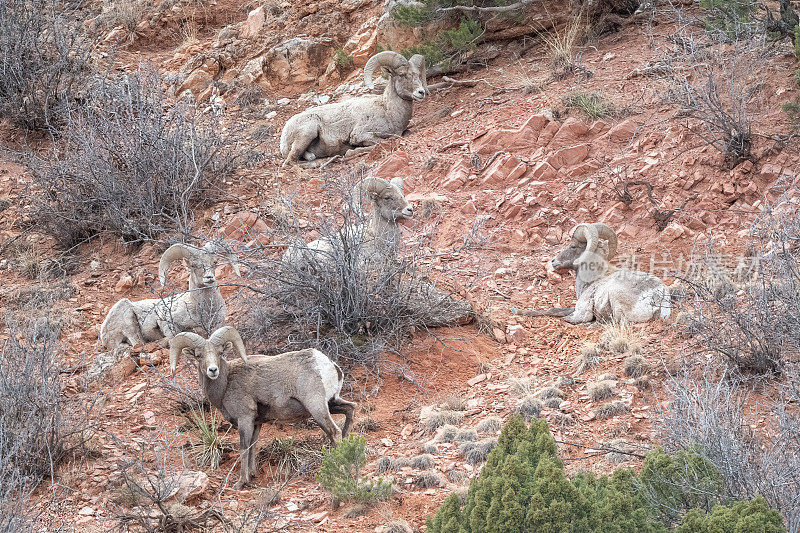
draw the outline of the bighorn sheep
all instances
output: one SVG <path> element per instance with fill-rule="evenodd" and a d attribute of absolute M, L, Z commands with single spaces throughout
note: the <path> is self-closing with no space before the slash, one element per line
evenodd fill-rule
<path fill-rule="evenodd" d="M 348 433 L 356 404 L 339 398 L 344 376 L 341 369 L 319 350 L 311 349 L 284 353 L 276 356 L 247 355 L 242 339 L 236 329 L 230 326 L 225 326 L 213 332 L 207 340 L 192 332 L 179 333 L 170 340 L 170 363 L 173 376 L 180 356 L 184 349 L 191 349 L 197 361 L 200 381 L 204 395 L 240 433 L 240 478 L 234 488 L 240 489 L 250 481 L 256 470 L 255 445 L 263 423 L 270 421 L 290 421 L 312 417 L 335 445 Z M 228 342 L 242 359 L 228 362 L 222 355 Z M 345 421 L 341 430 L 333 420 L 330 414 L 345 414 Z"/>
<path fill-rule="evenodd" d="M 290 118 L 283 128 L 280 141 L 281 155 L 285 158 L 284 165 L 302 158 L 308 162 L 323 157 L 345 154 L 349 149 L 375 145 L 383 139 L 401 135 L 407 127 L 412 115 L 412 102 L 424 99 L 429 92 L 426 81 L 424 57 L 417 54 L 408 59 L 394 51 L 385 51 L 372 56 L 365 65 L 364 72 L 365 85 L 371 90 L 373 73 L 379 66 L 389 73 L 389 81 L 382 95 L 371 95 L 310 108 Z"/>
<path fill-rule="evenodd" d="M 136 345 L 172 337 L 182 331 L 197 330 L 207 334 L 225 323 L 226 306 L 216 282 L 215 269 L 217 262 L 216 246 L 209 242 L 202 249 L 179 243 L 171 246 L 163 253 L 159 265 L 159 278 L 161 285 L 165 285 L 167 272 L 174 261 L 185 260 L 189 271 L 189 291 L 164 298 L 154 298 L 133 302 L 125 297 L 113 305 L 101 326 L 99 340 L 106 349 L 114 349 L 123 344 Z M 234 270 L 239 274 L 238 266 L 232 262 Z"/>
<path fill-rule="evenodd" d="M 334 240 L 345 238 L 348 246 L 357 241 L 360 246 L 359 257 L 368 261 L 394 258 L 401 236 L 398 219 L 409 219 L 413 217 L 413 208 L 404 197 L 404 186 L 402 177 L 396 177 L 389 181 L 375 177 L 366 177 L 355 185 L 351 193 L 351 210 L 357 214 L 362 214 L 361 201 L 366 198 L 373 206 L 366 224 L 345 224 L 339 234 L 318 239 L 304 246 L 293 246 L 284 254 L 284 265 L 298 266 L 298 261 L 305 263 L 327 264 L 336 259 L 337 247 Z"/>
<path fill-rule="evenodd" d="M 578 224 L 573 230 L 570 244 L 550 262 L 554 270 L 576 270 L 575 288 L 577 299 L 575 308 L 558 308 L 543 310 L 522 311 L 512 310 L 515 314 L 531 316 L 563 316 L 565 321 L 574 324 L 590 322 L 595 319 L 599 321 L 642 322 L 669 317 L 671 309 L 671 293 L 665 283 L 652 274 L 614 267 L 609 262 L 616 252 L 618 239 L 614 230 L 602 223 Z"/>

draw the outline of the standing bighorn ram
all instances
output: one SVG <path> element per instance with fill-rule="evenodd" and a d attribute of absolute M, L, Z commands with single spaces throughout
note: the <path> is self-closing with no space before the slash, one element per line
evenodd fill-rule
<path fill-rule="evenodd" d="M 228 325 L 213 332 L 207 340 L 192 332 L 180 333 L 170 340 L 170 370 L 175 373 L 179 356 L 185 351 L 190 351 L 197 361 L 200 382 L 205 396 L 239 432 L 241 461 L 239 482 L 233 487 L 240 490 L 250 481 L 256 470 L 256 458 L 255 445 L 263 423 L 273 421 L 292 421 L 312 417 L 335 445 L 346 435 L 351 424 L 356 404 L 342 399 L 340 395 L 343 379 L 342 369 L 321 352 L 312 348 L 270 356 L 246 354 L 244 344 L 237 330 Z M 227 361 L 222 354 L 229 343 L 240 359 Z M 345 414 L 345 421 L 341 430 L 333 420 L 330 414 Z"/>
<path fill-rule="evenodd" d="M 218 261 L 217 246 L 211 242 L 200 248 L 179 243 L 171 246 L 163 253 L 159 263 L 159 279 L 162 286 L 166 285 L 166 275 L 172 263 L 181 260 L 186 262 L 189 272 L 189 291 L 161 298 L 146 299 L 134 302 L 126 298 L 119 300 L 109 311 L 101 326 L 99 336 L 101 345 L 110 350 L 124 344 L 132 346 L 171 337 L 182 331 L 198 330 L 206 335 L 224 324 L 226 316 L 226 306 L 215 277 L 215 270 Z M 232 263 L 234 270 L 239 274 L 237 263 Z"/>
<path fill-rule="evenodd" d="M 575 288 L 577 299 L 575 308 L 556 308 L 541 310 L 519 311 L 512 309 L 515 314 L 531 316 L 561 316 L 571 324 L 585 323 L 593 321 L 642 322 L 669 317 L 671 309 L 671 294 L 664 282 L 650 273 L 618 268 L 610 264 L 610 260 L 616 253 L 618 241 L 617 235 L 613 229 L 602 223 L 583 224 L 573 227 L 571 242 L 550 262 L 554 270 L 574 270 L 576 274 Z"/>
<path fill-rule="evenodd" d="M 310 108 L 290 118 L 283 128 L 280 141 L 281 155 L 285 158 L 284 165 L 302 158 L 307 161 L 330 156 L 341 155 L 354 148 L 374 145 L 386 138 L 402 135 L 408 125 L 412 115 L 412 102 L 424 99 L 428 93 L 424 57 L 417 54 L 408 59 L 394 51 L 383 51 L 370 58 L 364 68 L 365 85 L 371 89 L 373 85 L 372 77 L 376 68 L 384 68 L 390 77 L 387 86 L 381 95 L 371 95 Z"/>

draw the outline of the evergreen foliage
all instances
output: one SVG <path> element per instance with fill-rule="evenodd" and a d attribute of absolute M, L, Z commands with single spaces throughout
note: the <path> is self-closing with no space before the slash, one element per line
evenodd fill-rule
<path fill-rule="evenodd" d="M 768 533 L 785 531 L 779 514 L 769 509 L 763 498 L 735 503 L 729 507 L 717 504 L 709 515 L 705 511 L 712 501 L 698 491 L 683 492 L 685 479 L 690 479 L 713 493 L 721 487 L 720 474 L 690 450 L 671 456 L 660 450 L 651 453 L 646 460 L 641 478 L 629 469 L 619 469 L 610 477 L 581 474 L 570 480 L 565 475 L 563 462 L 557 455 L 557 447 L 543 419 L 533 419 L 529 428 L 518 414 L 509 419 L 479 476 L 471 482 L 463 507 L 456 493 L 447 498 L 437 513 L 428 520 L 428 533 L 507 533 L 533 531 L 544 533 L 657 533 L 671 531 L 658 515 L 665 515 L 661 507 L 652 505 L 653 497 L 662 498 L 664 506 L 680 510 L 700 506 L 705 508 L 688 511 L 675 532 Z M 668 519 L 681 519 L 678 515 L 667 515 Z"/>
<path fill-rule="evenodd" d="M 366 455 L 365 451 L 366 441 L 365 437 L 352 435 L 342 440 L 335 448 L 325 448 L 325 453 L 320 470 L 316 477 L 320 484 L 338 501 L 354 500 L 361 503 L 387 499 L 391 497 L 392 490 L 391 485 L 379 478 L 376 482 L 361 477 L 361 470 L 366 463 Z"/>

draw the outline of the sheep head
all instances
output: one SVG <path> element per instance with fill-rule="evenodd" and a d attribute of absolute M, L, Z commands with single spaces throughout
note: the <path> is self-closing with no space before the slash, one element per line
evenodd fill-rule
<path fill-rule="evenodd" d="M 579 224 L 573 228 L 569 245 L 558 253 L 551 263 L 553 270 L 576 270 L 587 282 L 595 279 L 604 269 L 606 264 L 616 253 L 618 239 L 615 232 L 605 224 L 599 223 L 587 224 Z"/>
<path fill-rule="evenodd" d="M 166 285 L 166 275 L 173 262 L 180 260 L 185 260 L 189 270 L 190 282 L 190 288 L 204 288 L 216 285 L 215 269 L 218 263 L 219 256 L 216 244 L 208 243 L 202 248 L 197 248 L 180 243 L 169 246 L 162 256 L 159 263 L 159 279 L 162 286 Z M 232 265 L 237 275 L 241 275 L 237 265 L 232 259 Z"/>
<path fill-rule="evenodd" d="M 361 213 L 361 201 L 366 198 L 373 204 L 373 210 L 382 218 L 389 221 L 394 221 L 401 218 L 408 219 L 413 218 L 413 208 L 405 198 L 403 181 L 402 177 L 396 177 L 389 181 L 375 177 L 368 177 L 360 181 L 353 189 L 351 194 L 353 210 L 357 213 Z"/>
<path fill-rule="evenodd" d="M 397 52 L 391 51 L 383 51 L 371 57 L 364 68 L 364 79 L 366 87 L 373 89 L 373 74 L 376 68 L 381 68 L 387 71 L 389 75 L 389 84 L 397 95 L 404 100 L 422 100 L 429 92 L 427 85 L 424 56 L 417 54 L 407 59 Z"/>
<path fill-rule="evenodd" d="M 243 341 L 237 330 L 231 326 L 225 326 L 218 329 L 206 340 L 196 333 L 190 332 L 179 333 L 170 340 L 170 366 L 173 376 L 175 372 L 179 356 L 188 348 L 192 351 L 199 367 L 200 372 L 206 375 L 209 379 L 214 380 L 219 377 L 221 360 L 227 344 L 232 345 L 234 351 L 246 362 L 247 357 Z"/>

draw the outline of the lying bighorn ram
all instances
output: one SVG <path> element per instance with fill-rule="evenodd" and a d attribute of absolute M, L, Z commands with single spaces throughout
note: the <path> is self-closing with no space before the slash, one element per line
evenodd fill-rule
<path fill-rule="evenodd" d="M 609 262 L 616 252 L 618 239 L 614 230 L 602 223 L 578 224 L 572 231 L 571 242 L 551 262 L 554 270 L 576 270 L 575 288 L 577 300 L 575 308 L 557 308 L 542 310 L 519 311 L 512 309 L 515 314 L 531 316 L 563 316 L 565 321 L 574 324 L 598 321 L 642 322 L 669 317 L 671 309 L 671 298 L 670 291 L 662 280 L 651 274 L 639 271 L 617 268 Z"/>
<path fill-rule="evenodd" d="M 285 158 L 284 165 L 302 158 L 307 161 L 330 156 L 341 155 L 354 148 L 374 145 L 386 138 L 402 135 L 411 120 L 413 100 L 423 100 L 428 93 L 423 55 L 415 55 L 408 59 L 394 51 L 383 51 L 370 58 L 364 68 L 365 85 L 371 89 L 373 85 L 372 77 L 376 68 L 384 68 L 390 77 L 387 86 L 381 95 L 364 96 L 340 102 L 310 108 L 290 118 L 283 128 L 280 141 L 281 155 Z"/>

